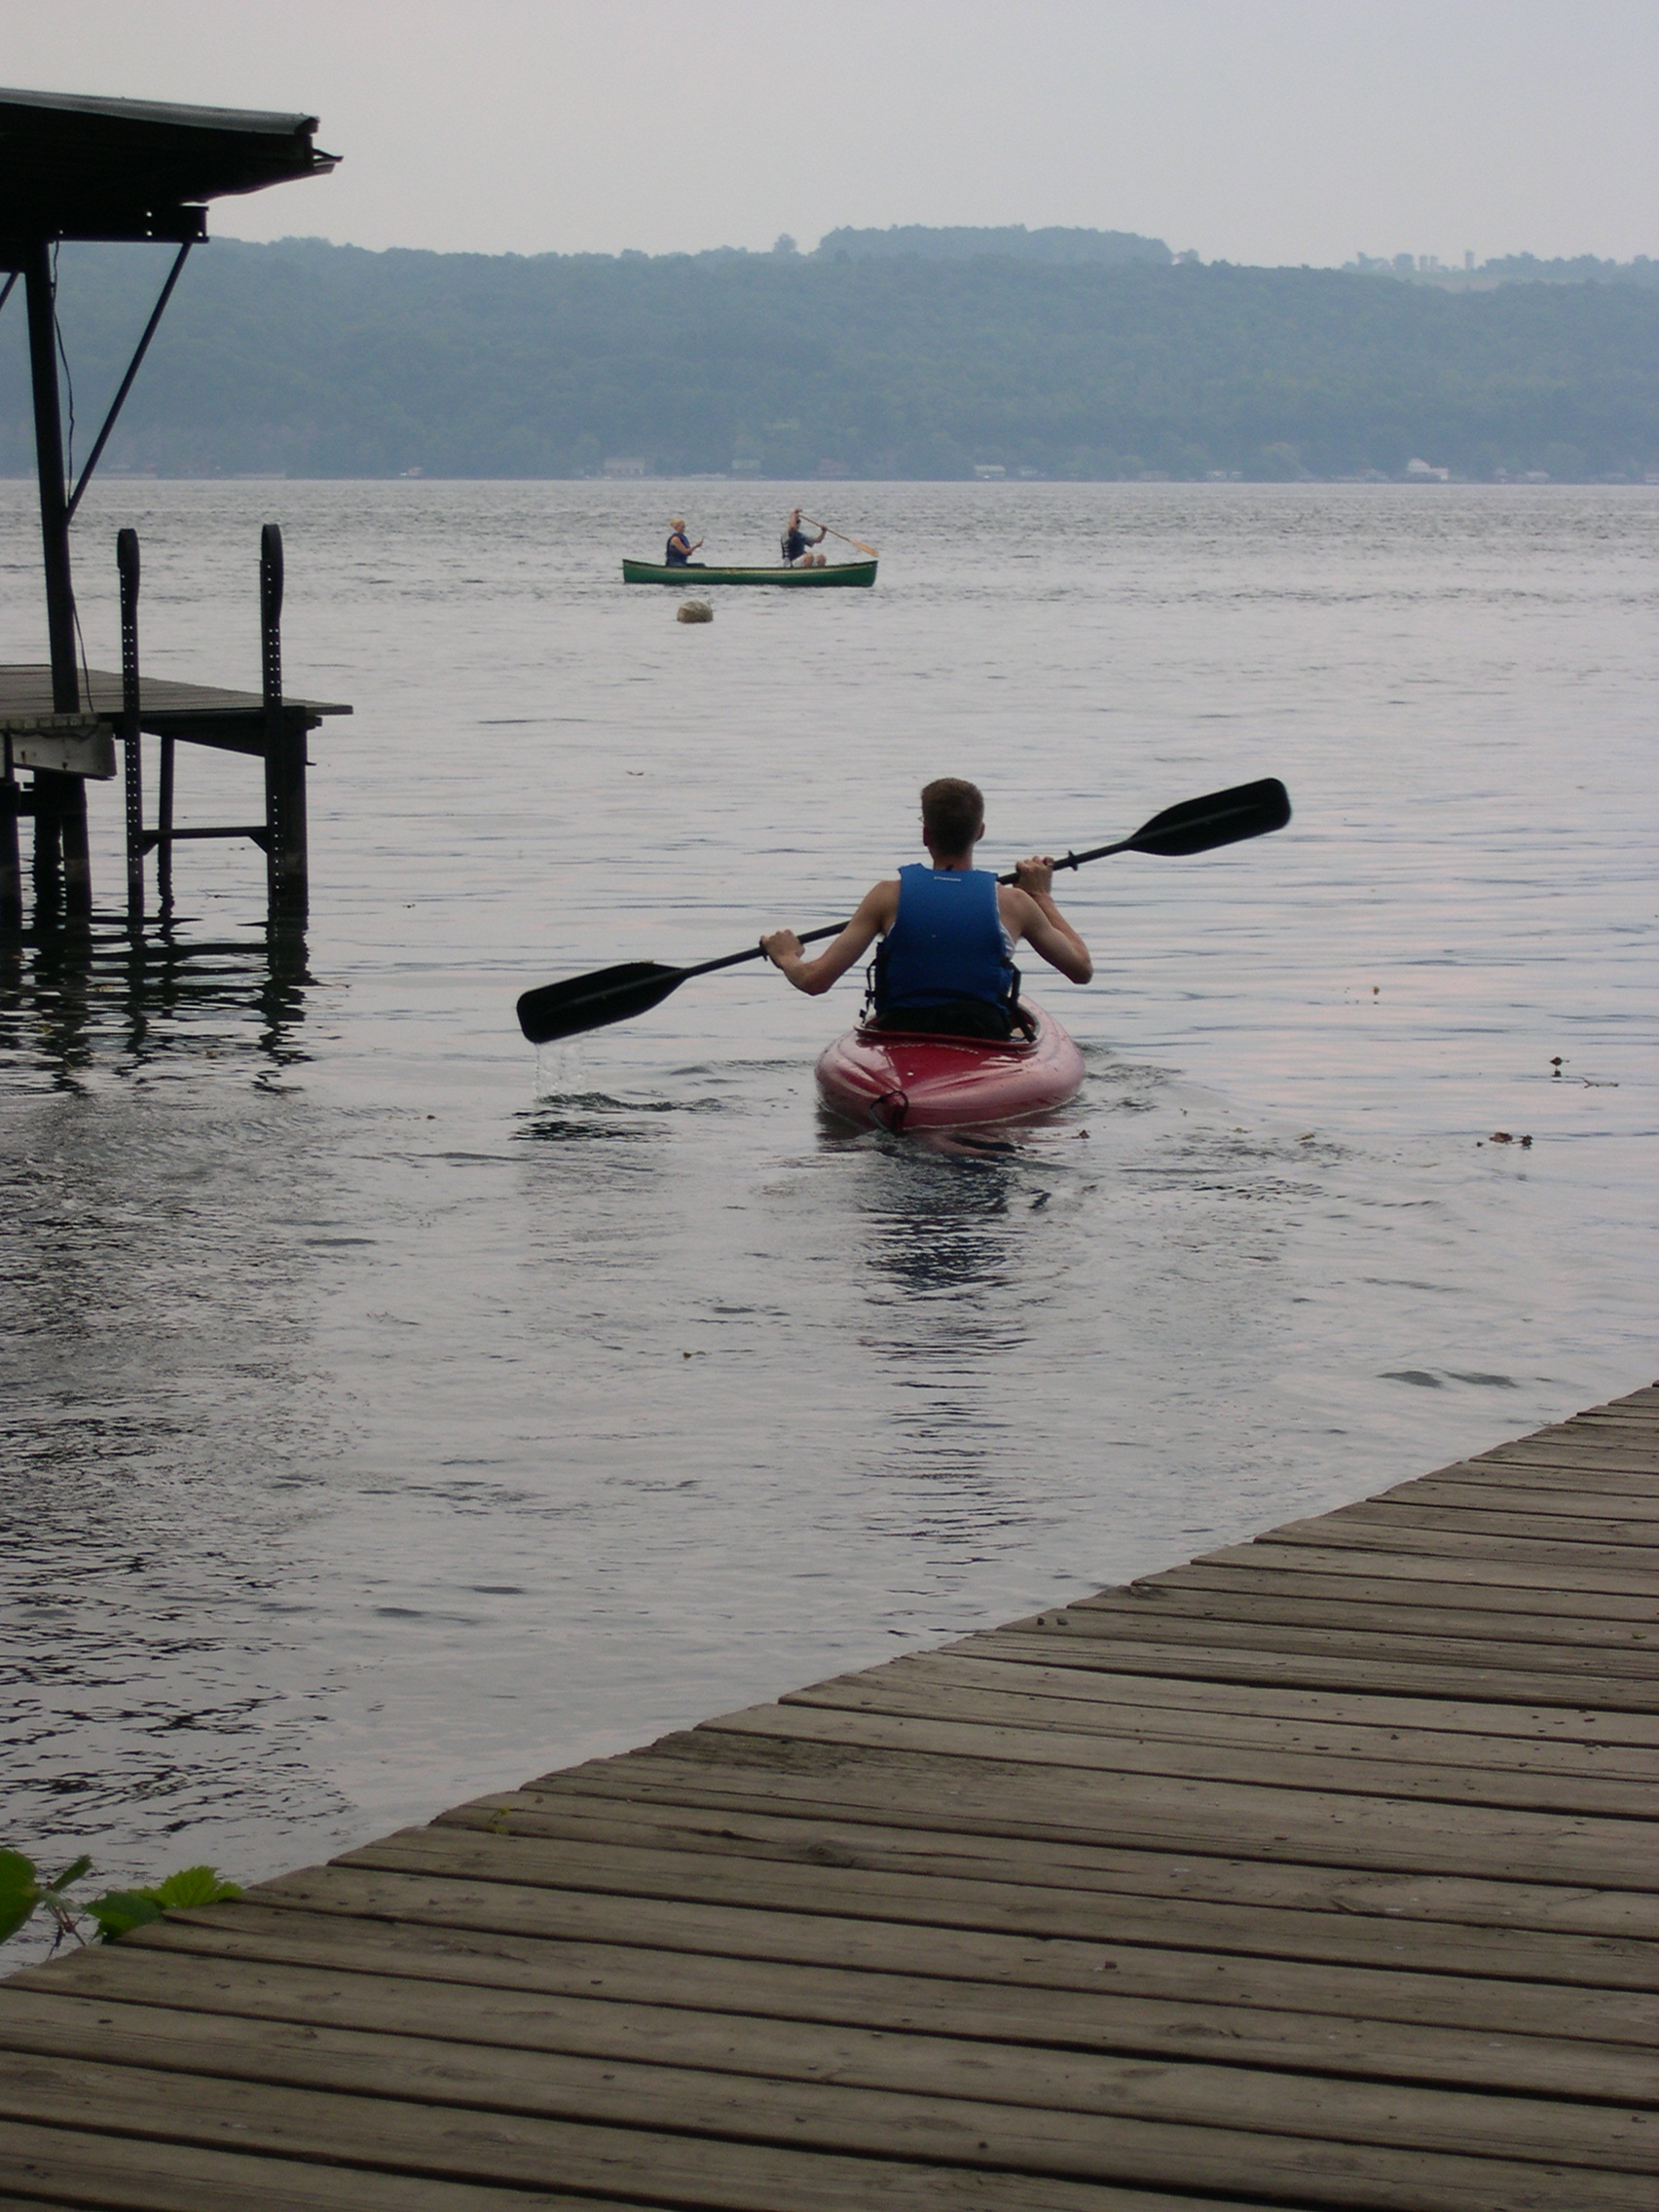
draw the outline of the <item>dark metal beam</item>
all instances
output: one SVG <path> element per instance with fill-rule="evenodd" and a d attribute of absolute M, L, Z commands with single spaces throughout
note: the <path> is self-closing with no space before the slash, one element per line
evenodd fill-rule
<path fill-rule="evenodd" d="M 71 240 L 75 242 L 163 243 L 204 242 L 207 238 L 205 206 L 183 206 L 164 209 L 130 221 L 113 219 L 97 223 L 68 224 L 44 215 L 38 222 L 10 228 L 0 234 L 0 269 L 24 270 L 32 245 L 43 238 L 48 244 Z M 9 210 L 3 219 L 16 225 L 16 216 Z"/>
<path fill-rule="evenodd" d="M 100 458 L 174 289 L 194 241 L 187 239 L 181 245 L 170 271 L 78 481 L 67 501 L 66 520 L 72 521 L 83 495 Z"/>
<path fill-rule="evenodd" d="M 55 713 L 78 714 L 81 706 L 76 665 L 74 607 L 64 478 L 54 284 L 50 251 L 43 240 L 30 248 L 24 269 L 54 704 Z M 48 907 L 55 904 L 60 856 L 66 912 L 74 918 L 90 917 L 92 904 L 84 781 L 77 777 L 38 771 L 35 862 L 37 896 Z"/>
<path fill-rule="evenodd" d="M 188 840 L 246 838 L 270 852 L 271 835 L 266 824 L 262 824 L 203 827 L 163 830 L 159 828 L 141 831 L 143 852 Z"/>
<path fill-rule="evenodd" d="M 24 271 L 48 614 L 48 632 L 55 713 L 78 714 L 80 710 L 74 633 L 74 609 L 64 476 L 54 285 L 49 247 L 43 241 L 32 248 Z"/>

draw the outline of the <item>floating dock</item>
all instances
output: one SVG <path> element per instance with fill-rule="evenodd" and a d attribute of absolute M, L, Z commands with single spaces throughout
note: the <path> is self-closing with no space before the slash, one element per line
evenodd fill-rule
<path fill-rule="evenodd" d="M 1352 1505 L 1078 1603 L 717 1719 L 635 1752 L 555 1773 L 129 1938 L 24 1972 L 0 1987 L 0 2203 L 195 2212 L 568 2212 L 599 2204 L 762 2212 L 1186 2212 L 1243 2205 L 1378 2212 L 1652 2212 L 1659 2189 L 1659 1385 Z"/>

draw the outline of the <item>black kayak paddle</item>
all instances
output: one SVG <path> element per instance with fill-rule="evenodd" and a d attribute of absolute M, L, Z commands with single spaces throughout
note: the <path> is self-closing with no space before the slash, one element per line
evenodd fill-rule
<path fill-rule="evenodd" d="M 624 963 L 527 991 L 517 1002 L 518 1018 L 526 1038 L 536 1047 L 644 1014 L 658 1005 L 685 980 L 764 956 L 758 945 L 683 969 L 648 961 Z M 1055 861 L 1055 868 L 1073 868 L 1121 852 L 1134 851 L 1165 857 L 1186 857 L 1280 830 L 1291 818 L 1290 796 L 1281 781 L 1269 778 L 1175 805 L 1155 816 L 1131 836 Z M 802 946 L 836 937 L 846 925 L 841 922 L 800 936 Z M 1016 880 L 1012 872 L 997 878 L 1004 885 Z"/>

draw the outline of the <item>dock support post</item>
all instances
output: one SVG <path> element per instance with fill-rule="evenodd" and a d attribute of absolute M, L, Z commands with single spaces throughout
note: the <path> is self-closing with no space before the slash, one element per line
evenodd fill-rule
<path fill-rule="evenodd" d="M 137 533 L 129 527 L 118 532 L 117 554 L 120 587 L 122 660 L 128 918 L 129 930 L 139 932 L 143 921 L 143 826 L 137 608 L 140 580 L 140 556 Z"/>
<path fill-rule="evenodd" d="M 157 850 L 158 891 L 161 914 L 164 923 L 170 921 L 173 902 L 173 882 L 172 877 L 173 846 L 172 842 L 175 772 L 175 739 L 169 735 L 161 738 L 158 800 L 158 828 Z"/>
<path fill-rule="evenodd" d="M 261 538 L 261 607 L 262 681 L 265 716 L 266 812 L 269 907 L 273 923 L 305 922 L 308 904 L 309 880 L 306 794 L 306 731 L 297 719 L 284 714 L 282 696 L 280 627 L 284 574 L 281 534 L 277 525 L 266 524 Z"/>
<path fill-rule="evenodd" d="M 81 706 L 76 667 L 75 623 L 59 400 L 54 284 L 50 249 L 44 240 L 29 244 L 24 269 L 55 713 L 77 714 Z M 35 879 L 37 898 L 50 909 L 55 906 L 60 867 L 67 915 L 74 920 L 91 917 L 92 900 L 85 786 L 80 776 L 36 772 Z"/>
<path fill-rule="evenodd" d="M 18 792 L 14 773 L 11 737 L 3 738 L 3 758 L 0 762 L 0 933 L 18 934 L 22 926 L 22 891 L 17 806 Z"/>

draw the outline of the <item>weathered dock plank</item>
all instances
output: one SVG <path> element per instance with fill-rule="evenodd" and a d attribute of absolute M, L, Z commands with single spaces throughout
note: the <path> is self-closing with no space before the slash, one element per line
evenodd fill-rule
<path fill-rule="evenodd" d="M 1375 1496 L 1087 1600 L 706 1722 L 636 1752 L 540 1777 L 274 1883 L 0 1984 L 0 2212 L 13 2203 L 144 2211 L 579 2212 L 601 2204 L 761 2212 L 1198 2212 L 1198 2205 L 1365 2212 L 1648 2212 L 1659 2150 L 1659 1385 Z"/>
<path fill-rule="evenodd" d="M 775 2022 L 798 2022 L 958 2040 L 957 2065 L 974 2067 L 978 2044 L 1166 2057 L 1217 2050 L 1229 2060 L 1335 2077 L 1511 2090 L 1643 2104 L 1652 2094 L 1652 2064 L 1647 2052 L 1598 2040 L 1587 2049 L 1570 2036 L 1497 2035 L 1218 2005 L 1064 1992 L 986 1992 L 975 1982 L 706 1958 L 680 1962 L 674 1980 L 676 2007 L 663 2008 L 664 1954 L 603 1946 L 546 1946 L 544 1959 L 516 1951 L 505 1976 L 483 1950 L 458 1960 L 452 1947 L 404 1929 L 381 1928 L 379 1940 L 343 1943 L 326 1925 L 308 1947 L 291 1927 L 272 1934 L 279 1957 L 262 1961 L 237 1953 L 150 1955 L 143 1968 L 96 1952 L 80 1964 L 72 1988 L 83 1997 L 129 1999 L 183 2009 L 398 2034 L 407 2026 L 410 1976 L 456 1981 L 444 1997 L 444 2028 L 453 2040 L 536 2048 L 661 2052 L 719 2014 L 712 2063 L 724 2064 L 776 2034 Z"/>

